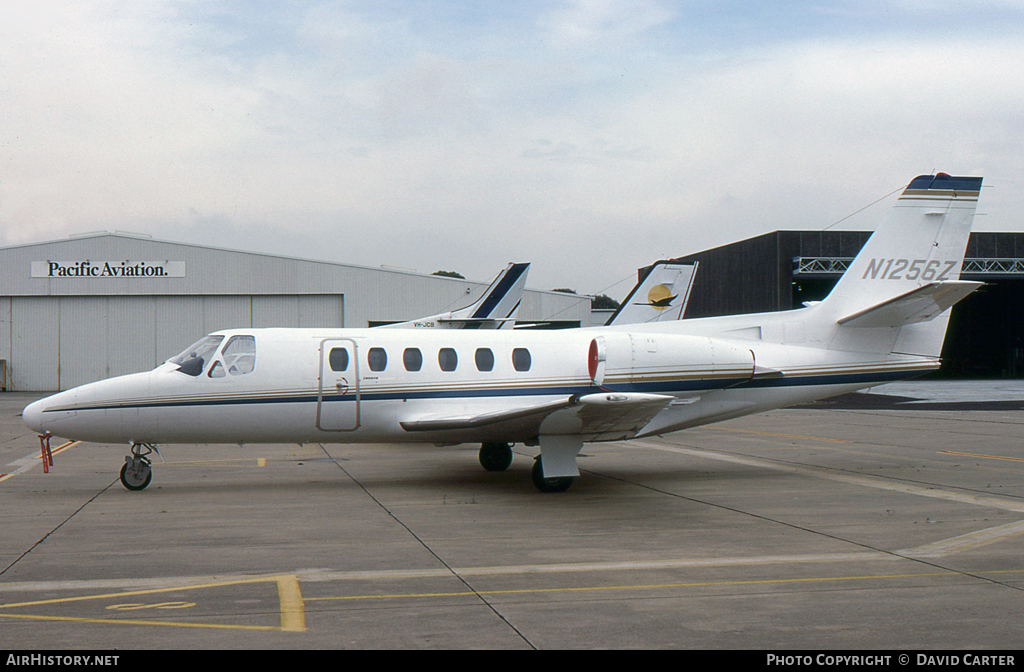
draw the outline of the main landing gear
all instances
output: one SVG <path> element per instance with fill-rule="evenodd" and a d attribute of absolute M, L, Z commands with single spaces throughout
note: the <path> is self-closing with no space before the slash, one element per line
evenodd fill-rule
<path fill-rule="evenodd" d="M 124 487 L 132 491 L 137 491 L 145 489 L 151 483 L 152 473 L 151 463 L 147 456 L 156 450 L 152 444 L 143 444 L 133 443 L 131 449 L 131 455 L 125 457 L 125 462 L 120 471 L 120 479 Z"/>
<path fill-rule="evenodd" d="M 574 477 L 570 476 L 544 478 L 541 456 L 537 456 L 531 473 L 534 484 L 541 492 L 548 493 L 558 493 L 567 491 L 574 481 Z"/>
<path fill-rule="evenodd" d="M 480 462 L 484 469 L 490 472 L 498 472 L 506 470 L 510 467 L 513 457 L 510 443 L 483 443 L 480 448 L 479 457 Z M 535 485 L 541 492 L 550 493 L 566 492 L 573 483 L 574 477 L 568 476 L 545 478 L 543 474 L 543 469 L 540 456 L 538 456 L 532 470 L 532 479 Z"/>
<path fill-rule="evenodd" d="M 479 457 L 480 462 L 484 469 L 490 472 L 498 472 L 507 470 L 511 464 L 513 457 L 510 443 L 483 443 L 480 450 Z"/>

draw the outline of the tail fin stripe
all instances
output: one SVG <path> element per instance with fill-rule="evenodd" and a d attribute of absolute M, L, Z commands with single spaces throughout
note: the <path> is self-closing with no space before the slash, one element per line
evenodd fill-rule
<path fill-rule="evenodd" d="M 490 292 L 486 299 L 472 316 L 474 318 L 487 318 L 514 285 L 519 278 L 529 265 L 527 264 L 516 264 L 501 280 L 498 285 L 494 290 Z"/>

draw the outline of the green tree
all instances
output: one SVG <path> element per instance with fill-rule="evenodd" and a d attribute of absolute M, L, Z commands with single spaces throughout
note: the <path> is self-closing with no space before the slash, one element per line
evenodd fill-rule
<path fill-rule="evenodd" d="M 606 309 L 617 310 L 620 306 L 619 302 L 604 294 L 596 295 L 592 300 L 592 309 Z"/>
<path fill-rule="evenodd" d="M 448 277 L 460 279 L 465 279 L 464 276 L 457 272 L 453 271 L 442 271 L 438 270 L 430 275 Z"/>

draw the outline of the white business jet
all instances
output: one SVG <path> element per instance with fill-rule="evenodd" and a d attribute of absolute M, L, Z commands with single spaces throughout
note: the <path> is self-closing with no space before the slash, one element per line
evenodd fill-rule
<path fill-rule="evenodd" d="M 532 477 L 540 491 L 565 491 L 579 474 L 575 458 L 585 442 L 622 440 L 660 434 L 840 394 L 937 370 L 950 307 L 982 284 L 958 280 L 983 179 L 937 174 L 913 179 L 826 300 L 793 311 L 550 331 L 407 329 L 236 329 L 212 333 L 153 371 L 92 383 L 39 400 L 25 408 L 22 418 L 32 430 L 77 440 L 132 445 L 120 475 L 128 489 L 144 489 L 152 478 L 149 455 L 158 443 L 427 442 L 438 444 L 481 443 L 480 462 L 489 470 L 505 470 L 511 462 L 511 443 L 540 446 Z"/>

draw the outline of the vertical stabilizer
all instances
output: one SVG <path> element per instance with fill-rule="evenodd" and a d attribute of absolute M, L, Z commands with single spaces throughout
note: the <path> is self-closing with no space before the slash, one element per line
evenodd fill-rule
<path fill-rule="evenodd" d="M 940 351 L 951 306 L 977 288 L 979 283 L 960 282 L 959 278 L 982 182 L 981 177 L 956 177 L 940 174 L 915 177 L 907 187 L 826 299 L 819 306 L 820 314 L 842 326 L 833 347 L 857 349 L 854 344 L 887 343 L 891 352 L 937 357 Z"/>
<path fill-rule="evenodd" d="M 521 304 L 530 263 L 510 263 L 494 280 L 479 299 L 464 308 L 416 319 L 410 321 L 386 325 L 383 328 L 510 329 L 514 326 L 518 309 Z"/>
<path fill-rule="evenodd" d="M 641 324 L 682 319 L 688 299 L 697 268 L 697 264 L 682 264 L 666 261 L 659 261 L 646 269 L 646 273 L 628 295 L 606 325 Z"/>
<path fill-rule="evenodd" d="M 956 281 L 959 277 L 978 199 L 982 181 L 981 177 L 954 177 L 941 173 L 933 176 L 918 176 L 906 187 L 893 207 L 824 302 L 844 315 L 855 313 L 878 303 L 892 299 L 933 282 Z"/>

